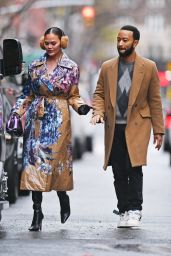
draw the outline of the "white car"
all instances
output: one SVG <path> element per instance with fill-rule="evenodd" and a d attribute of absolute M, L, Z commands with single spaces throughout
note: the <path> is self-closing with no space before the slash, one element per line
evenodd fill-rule
<path fill-rule="evenodd" d="M 93 128 L 91 124 L 90 125 L 91 111 L 86 115 L 80 115 L 75 111 L 71 108 L 71 116 L 72 134 L 73 154 L 73 158 L 76 159 L 81 159 L 84 152 L 88 151 L 91 152 L 93 151 Z M 81 96 L 84 100 L 86 104 L 91 105 L 91 102 L 89 94 L 84 87 L 80 85 L 79 90 L 80 88 L 80 94 Z"/>

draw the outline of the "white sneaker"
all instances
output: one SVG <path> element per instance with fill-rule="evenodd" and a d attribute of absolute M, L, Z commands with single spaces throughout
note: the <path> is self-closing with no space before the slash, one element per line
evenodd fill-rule
<path fill-rule="evenodd" d="M 142 217 L 142 212 L 139 210 L 130 210 L 128 211 L 127 222 L 127 227 L 140 227 L 140 221 Z"/>
<path fill-rule="evenodd" d="M 119 220 L 118 225 L 117 223 L 117 228 L 123 228 L 127 227 L 127 225 L 128 215 L 126 211 L 125 213 L 123 213 L 119 214 L 120 219 Z"/>

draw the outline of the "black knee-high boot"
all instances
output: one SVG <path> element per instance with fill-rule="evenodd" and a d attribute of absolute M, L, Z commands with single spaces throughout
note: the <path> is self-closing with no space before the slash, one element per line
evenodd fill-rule
<path fill-rule="evenodd" d="M 67 191 L 57 191 L 57 196 L 58 194 L 61 209 L 60 213 L 61 217 L 61 223 L 65 223 L 69 217 L 70 215 L 70 202 L 69 197 L 66 192 Z"/>
<path fill-rule="evenodd" d="M 33 208 L 34 210 L 33 218 L 32 223 L 29 229 L 29 231 L 38 231 L 42 229 L 42 221 L 44 217 L 42 211 L 41 207 L 42 199 L 42 192 L 38 191 L 32 191 Z"/>

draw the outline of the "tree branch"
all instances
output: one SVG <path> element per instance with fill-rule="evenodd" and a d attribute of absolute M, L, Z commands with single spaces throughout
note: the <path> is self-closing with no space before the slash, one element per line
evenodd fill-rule
<path fill-rule="evenodd" d="M 20 15 L 24 12 L 28 10 L 34 3 L 37 0 L 28 0 L 26 4 L 22 5 L 22 6 L 17 12 L 10 16 L 12 17 L 9 18 L 9 22 L 1 29 L 0 38 L 2 38 L 5 33 L 10 29 L 14 19 Z"/>

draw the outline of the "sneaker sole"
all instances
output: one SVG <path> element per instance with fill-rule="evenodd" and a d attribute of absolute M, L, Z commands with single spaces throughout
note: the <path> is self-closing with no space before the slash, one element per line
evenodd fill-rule
<path fill-rule="evenodd" d="M 134 228 L 139 228 L 140 226 L 140 224 L 127 224 L 127 227 L 133 228 L 136 227 Z"/>
<path fill-rule="evenodd" d="M 117 226 L 117 228 L 128 228 L 128 226 L 124 225 L 126 226 Z"/>

